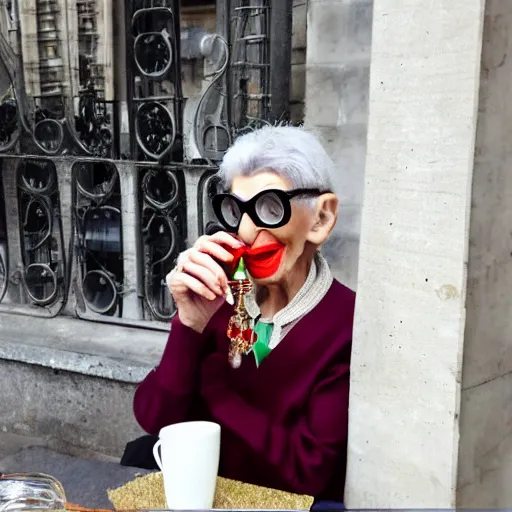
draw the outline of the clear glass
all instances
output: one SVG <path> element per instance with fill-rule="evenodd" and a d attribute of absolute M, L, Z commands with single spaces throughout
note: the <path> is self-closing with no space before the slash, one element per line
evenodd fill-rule
<path fill-rule="evenodd" d="M 37 473 L 28 473 L 26 474 L 9 474 L 0 476 L 0 512 L 9 512 L 21 510 L 65 510 L 66 502 L 66 497 L 62 484 L 54 478 L 48 475 Z"/>

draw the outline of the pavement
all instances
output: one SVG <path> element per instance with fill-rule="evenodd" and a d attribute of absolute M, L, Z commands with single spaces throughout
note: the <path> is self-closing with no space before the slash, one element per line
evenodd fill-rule
<path fill-rule="evenodd" d="M 37 439 L 5 434 L 0 434 L 0 473 L 37 472 L 48 474 L 58 479 L 62 484 L 66 493 L 67 501 L 88 508 L 112 509 L 112 505 L 108 499 L 107 490 L 119 487 L 132 480 L 137 476 L 146 474 L 150 471 L 120 466 L 114 458 L 91 453 L 75 456 L 60 453 L 46 446 L 44 441 Z"/>

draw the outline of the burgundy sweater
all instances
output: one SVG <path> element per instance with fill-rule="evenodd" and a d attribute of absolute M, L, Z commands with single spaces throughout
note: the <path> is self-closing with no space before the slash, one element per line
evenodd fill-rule
<path fill-rule="evenodd" d="M 159 366 L 149 374 L 136 390 L 133 409 L 139 423 L 149 434 L 157 434 L 162 427 L 175 423 L 192 420 L 209 420 L 221 424 L 221 455 L 219 475 L 258 485 L 313 496 L 319 499 L 342 500 L 345 477 L 350 357 L 355 294 L 335 280 L 327 294 L 317 306 L 297 323 L 257 368 L 252 354 L 244 356 L 241 368 L 233 369 L 228 364 L 228 339 L 226 335 L 227 323 L 233 308 L 226 303 L 212 319 L 204 332 L 200 334 L 183 325 L 177 317 L 173 320 L 168 342 Z"/>

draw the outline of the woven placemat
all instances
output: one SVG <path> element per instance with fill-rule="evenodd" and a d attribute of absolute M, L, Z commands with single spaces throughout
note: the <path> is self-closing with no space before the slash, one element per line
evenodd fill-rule
<path fill-rule="evenodd" d="M 218 477 L 213 509 L 222 509 L 297 510 L 309 510 L 313 502 L 313 498 L 266 488 Z M 139 477 L 119 488 L 107 491 L 109 498 L 116 510 L 162 510 L 167 508 L 165 498 L 162 473 L 153 473 L 148 475 Z"/>

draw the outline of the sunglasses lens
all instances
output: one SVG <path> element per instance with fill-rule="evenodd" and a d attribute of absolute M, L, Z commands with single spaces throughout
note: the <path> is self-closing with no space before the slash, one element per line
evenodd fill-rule
<path fill-rule="evenodd" d="M 234 199 L 230 197 L 225 197 L 222 201 L 220 210 L 224 221 L 226 224 L 235 229 L 238 226 L 241 216 L 240 208 Z"/>
<path fill-rule="evenodd" d="M 263 222 L 268 225 L 275 225 L 280 223 L 284 219 L 285 210 L 281 199 L 273 192 L 270 192 L 259 197 L 255 205 L 256 214 L 261 220 Z"/>

